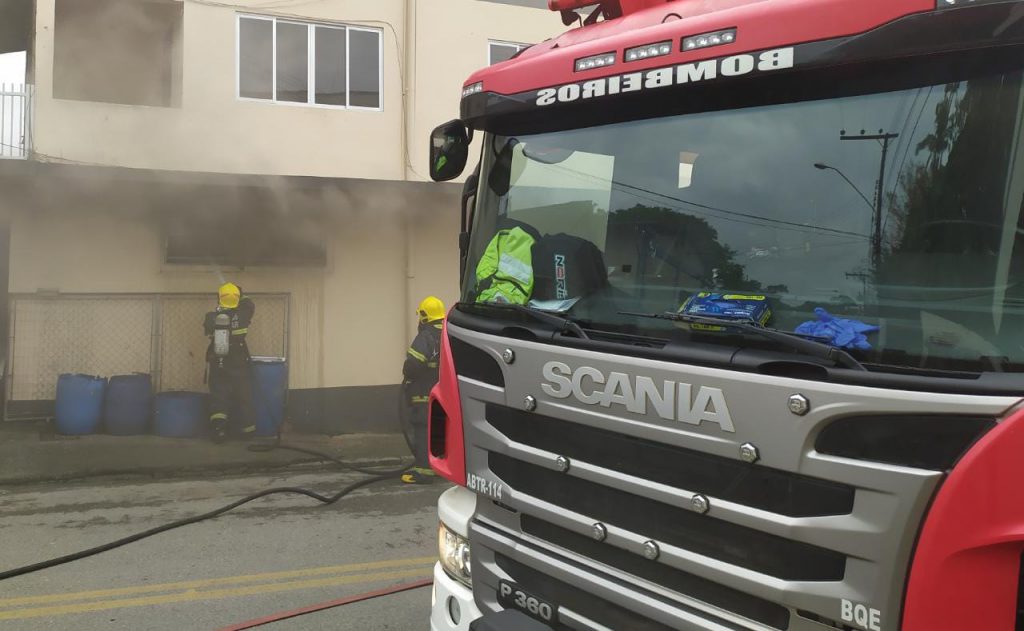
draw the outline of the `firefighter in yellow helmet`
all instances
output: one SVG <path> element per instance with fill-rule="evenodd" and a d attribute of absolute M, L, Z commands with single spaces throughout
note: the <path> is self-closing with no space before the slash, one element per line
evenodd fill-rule
<path fill-rule="evenodd" d="M 429 393 L 438 380 L 438 369 L 443 321 L 445 316 L 445 304 L 435 296 L 428 296 L 418 306 L 419 330 L 408 350 L 403 367 L 403 397 L 412 431 L 412 447 L 416 460 L 413 469 L 402 476 L 402 481 L 411 484 L 424 484 L 432 482 L 436 477 L 429 465 L 427 423 Z"/>
<path fill-rule="evenodd" d="M 204 332 L 212 340 L 207 350 L 208 373 L 210 396 L 210 429 L 213 439 L 217 442 L 223 441 L 231 430 L 246 435 L 255 432 L 255 413 L 253 409 L 249 351 L 245 340 L 255 312 L 254 302 L 244 295 L 240 287 L 232 283 L 225 283 L 218 289 L 218 305 L 215 311 L 207 312 L 204 323 Z M 217 317 L 222 315 L 227 317 L 221 319 L 225 326 L 219 325 Z"/>

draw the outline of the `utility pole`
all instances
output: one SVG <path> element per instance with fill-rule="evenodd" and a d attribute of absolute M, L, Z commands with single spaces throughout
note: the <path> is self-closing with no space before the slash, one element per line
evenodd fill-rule
<path fill-rule="evenodd" d="M 881 231 L 885 177 L 885 172 L 890 141 L 899 137 L 899 133 L 887 133 L 880 129 L 877 134 L 866 134 L 865 130 L 861 130 L 860 135 L 847 135 L 845 130 L 841 130 L 840 140 L 849 141 L 861 141 L 870 140 L 879 141 L 882 147 L 879 176 L 877 183 L 875 206 L 873 215 L 872 246 L 872 260 L 873 266 L 876 270 L 880 264 L 882 248 L 882 236 Z"/>
<path fill-rule="evenodd" d="M 868 281 L 871 277 L 871 275 L 860 269 L 852 272 L 845 273 L 845 278 L 855 278 L 860 280 L 862 284 L 861 304 L 859 305 L 859 309 L 862 314 L 865 311 L 864 306 L 867 302 L 868 297 L 867 294 L 867 287 Z"/>

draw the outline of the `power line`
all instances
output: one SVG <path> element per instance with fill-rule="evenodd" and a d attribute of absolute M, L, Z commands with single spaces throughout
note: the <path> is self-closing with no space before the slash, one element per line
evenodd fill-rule
<path fill-rule="evenodd" d="M 913 138 L 916 136 L 916 132 L 925 110 L 928 104 L 928 100 L 931 96 L 934 86 L 929 86 L 928 91 L 923 100 L 912 131 L 907 141 L 899 167 L 896 171 L 896 181 L 893 187 L 894 192 L 898 189 L 903 179 L 904 171 L 904 167 L 909 154 Z M 885 231 L 889 215 L 887 214 L 882 228 L 883 232 Z"/>
<path fill-rule="evenodd" d="M 721 208 L 687 200 L 616 180 L 604 178 L 556 164 L 550 165 L 565 171 L 579 175 L 601 183 L 607 183 L 618 187 L 640 192 L 660 198 L 709 211 L 732 216 L 721 218 L 747 225 L 762 226 L 766 223 L 785 226 L 790 230 L 805 232 L 818 233 L 822 232 L 867 239 L 868 235 L 859 233 L 820 226 L 798 223 L 770 217 Z M 651 202 L 656 200 L 647 197 Z M 738 217 L 749 221 L 733 218 Z"/>

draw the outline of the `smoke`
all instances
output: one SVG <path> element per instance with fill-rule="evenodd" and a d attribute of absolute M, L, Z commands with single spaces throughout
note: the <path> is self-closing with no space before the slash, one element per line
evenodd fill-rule
<path fill-rule="evenodd" d="M 234 96 L 234 10 L 189 4 L 185 10 L 231 30 L 225 40 L 197 42 L 211 60 L 208 68 L 193 62 L 182 72 L 182 3 L 162 0 L 57 0 L 54 40 L 53 96 L 41 89 L 36 148 L 39 163 L 10 178 L 0 173 L 0 219 L 12 222 L 12 292 L 25 295 L 52 288 L 63 294 L 211 294 L 224 282 L 237 282 L 251 294 L 290 293 L 287 335 L 293 388 L 397 383 L 406 340 L 404 324 L 414 325 L 407 292 L 446 294 L 428 282 L 457 283 L 457 187 L 398 181 L 405 174 L 393 128 L 375 142 L 353 142 L 343 131 L 363 132 L 359 120 L 401 123 L 397 106 L 383 114 L 240 102 Z M 431 239 L 432 268 L 416 272 L 418 287 L 407 278 L 408 235 L 412 241 Z M 331 321 L 354 316 L 374 341 L 350 342 L 324 332 Z M 62 352 L 75 358 L 71 371 L 87 370 L 91 360 L 86 352 L 69 344 Z M 376 312 L 338 312 L 338 303 L 352 295 L 352 304 L 373 300 Z M 206 344 L 190 321 L 182 340 Z M 373 180 L 344 177 L 352 170 L 394 178 Z M 104 331 L 119 324 L 112 321 L 89 323 Z M 448 261 L 445 278 L 434 272 L 442 259 Z M 360 355 L 358 375 L 351 371 L 352 355 Z M 46 33 L 39 32 L 40 46 L 48 45 Z M 208 70 L 217 80 L 195 77 Z M 184 90 L 188 100 L 176 107 Z"/>
<path fill-rule="evenodd" d="M 183 3 L 172 0 L 55 0 L 54 95 L 59 98 L 134 105 L 169 106 L 176 104 L 181 90 L 181 37 Z"/>

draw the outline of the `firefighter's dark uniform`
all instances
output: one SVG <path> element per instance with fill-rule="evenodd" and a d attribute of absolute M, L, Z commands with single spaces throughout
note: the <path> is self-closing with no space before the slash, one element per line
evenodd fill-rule
<path fill-rule="evenodd" d="M 405 393 L 410 410 L 410 418 L 414 433 L 414 444 L 415 468 L 429 470 L 427 426 L 429 393 L 438 380 L 438 370 L 443 322 L 438 320 L 420 324 L 418 332 L 407 352 L 407 356 L 403 366 Z"/>
<path fill-rule="evenodd" d="M 225 312 L 231 317 L 229 354 L 223 360 L 215 355 L 212 339 L 207 351 L 207 359 L 209 367 L 210 412 L 211 427 L 215 438 L 223 438 L 229 430 L 248 434 L 255 431 L 255 413 L 253 408 L 249 350 L 246 343 L 246 337 L 255 312 L 255 306 L 249 298 L 243 296 L 234 310 L 222 307 L 206 314 L 204 328 L 207 336 L 213 336 L 216 316 Z"/>

